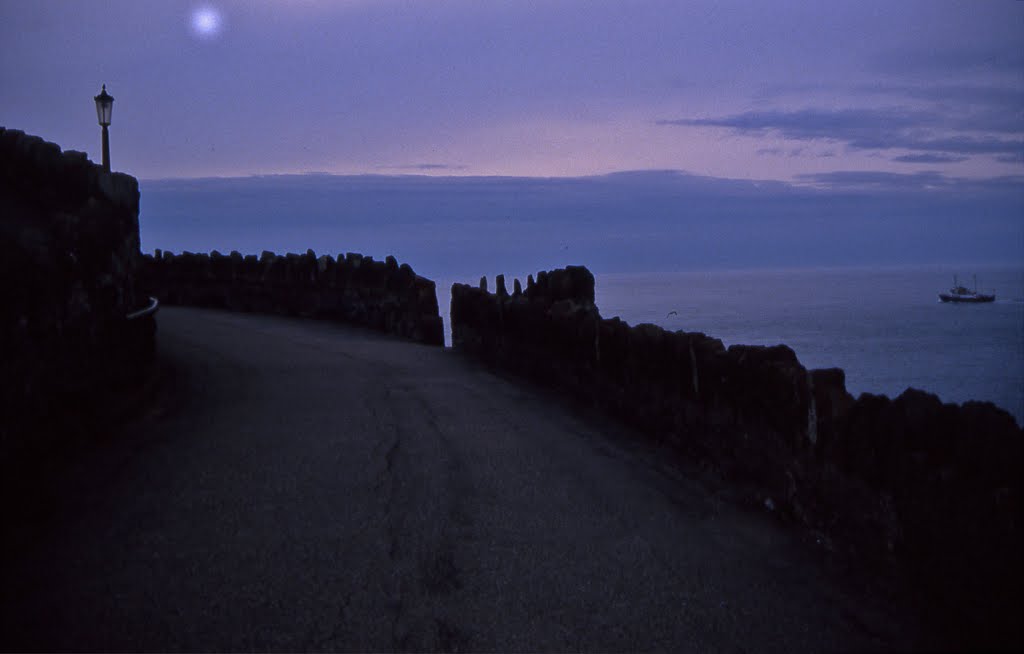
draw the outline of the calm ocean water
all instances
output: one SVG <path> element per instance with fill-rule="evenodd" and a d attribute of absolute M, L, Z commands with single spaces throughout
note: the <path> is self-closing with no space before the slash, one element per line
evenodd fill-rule
<path fill-rule="evenodd" d="M 1019 264 L 1024 236 L 1019 219 L 1022 196 L 1014 185 L 994 206 L 968 193 L 956 200 L 935 194 L 912 198 L 767 191 L 756 184 L 701 178 L 662 171 L 577 179 L 350 176 L 311 175 L 143 182 L 140 220 L 143 248 L 254 253 L 266 248 L 280 252 L 365 253 L 382 260 L 389 253 L 435 281 L 450 343 L 449 307 L 451 282 L 479 283 L 479 275 L 505 272 L 511 290 L 513 277 L 574 263 L 608 271 L 703 269 L 708 272 L 597 275 L 597 301 L 603 317 L 619 316 L 631 324 L 650 322 L 671 330 L 702 331 L 729 344 L 789 344 L 806 367 L 843 367 L 850 391 L 897 395 L 911 385 L 938 394 L 944 401 L 989 400 L 1024 420 L 1024 269 Z M 967 284 L 975 272 L 983 289 L 997 291 L 995 304 L 966 306 L 940 304 L 936 295 L 950 287 L 954 272 Z M 816 265 L 859 265 L 866 261 L 919 261 L 956 260 L 957 267 L 811 268 Z M 1010 262 L 1013 267 L 962 265 L 971 260 Z M 977 217 L 970 230 L 959 229 L 967 212 Z"/>
<path fill-rule="evenodd" d="M 596 275 L 596 300 L 603 317 L 618 316 L 630 324 L 653 323 L 670 330 L 700 331 L 723 340 L 725 344 L 790 345 L 807 368 L 840 367 L 846 371 L 847 387 L 854 396 L 866 391 L 894 397 L 910 386 L 935 393 L 945 402 L 987 400 L 1009 411 L 1024 425 L 1024 269 L 976 267 L 960 271 L 937 267 L 908 268 L 761 270 Z M 970 273 L 977 273 L 979 290 L 994 290 L 998 300 L 993 304 L 955 305 L 940 303 L 936 294 L 952 286 L 952 272 L 960 272 L 960 282 L 971 285 Z M 450 280 L 439 281 L 439 298 L 450 340 L 448 313 Z"/>

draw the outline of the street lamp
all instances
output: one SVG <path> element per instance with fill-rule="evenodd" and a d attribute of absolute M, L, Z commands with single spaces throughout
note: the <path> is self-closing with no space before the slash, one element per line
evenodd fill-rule
<path fill-rule="evenodd" d="M 107 93 L 104 84 L 100 94 L 94 97 L 97 113 L 98 121 L 102 128 L 102 164 L 105 171 L 110 172 L 109 138 L 108 131 L 108 127 L 111 121 L 112 107 L 114 98 Z"/>

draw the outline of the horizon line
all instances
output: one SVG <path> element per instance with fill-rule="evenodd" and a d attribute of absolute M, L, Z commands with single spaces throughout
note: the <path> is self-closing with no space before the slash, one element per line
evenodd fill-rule
<path fill-rule="evenodd" d="M 552 176 L 458 174 L 396 173 L 365 172 L 359 173 L 335 173 L 323 171 L 311 171 L 292 173 L 261 173 L 245 175 L 212 175 L 192 177 L 172 177 L 138 178 L 140 184 L 248 181 L 271 180 L 391 180 L 447 182 L 460 181 L 523 181 L 546 182 L 599 181 L 628 181 L 630 177 L 640 180 L 682 181 L 686 180 L 741 185 L 757 190 L 783 189 L 807 193 L 875 193 L 879 195 L 912 192 L 954 192 L 964 190 L 1006 191 L 1007 186 L 1014 190 L 1024 185 L 1024 174 L 1004 175 L 981 177 L 955 177 L 933 170 L 900 173 L 872 170 L 845 170 L 803 175 L 794 180 L 730 177 L 723 177 L 697 173 L 683 169 L 652 168 L 648 169 L 625 169 L 596 174 Z"/>

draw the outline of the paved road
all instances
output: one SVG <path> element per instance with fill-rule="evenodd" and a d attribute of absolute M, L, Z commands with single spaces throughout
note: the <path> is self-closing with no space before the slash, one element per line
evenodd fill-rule
<path fill-rule="evenodd" d="M 486 372 L 448 351 L 394 340 L 368 331 L 309 321 L 176 308 L 159 312 L 159 343 L 172 380 L 158 408 L 81 463 L 63 479 L 70 496 L 55 522 L 6 571 L 0 645 L 8 649 L 195 650 L 340 650 L 781 652 L 876 649 L 899 645 L 907 630 L 882 604 L 857 595 L 818 564 L 813 546 L 777 526 L 770 515 L 735 508 L 713 486 L 664 470 L 658 452 L 638 443 L 624 430 L 575 414 L 544 394 Z"/>

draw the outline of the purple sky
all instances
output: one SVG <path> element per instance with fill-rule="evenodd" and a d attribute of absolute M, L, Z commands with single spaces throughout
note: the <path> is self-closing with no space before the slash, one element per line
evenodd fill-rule
<path fill-rule="evenodd" d="M 944 181 L 1022 175 L 1024 162 L 1024 1 L 944 2 L 935 0 L 718 2 L 565 0 L 535 1 L 254 0 L 187 2 L 0 0 L 0 124 L 34 133 L 98 159 L 99 134 L 92 99 L 104 82 L 115 99 L 111 139 L 113 167 L 144 179 L 308 172 L 457 175 L 575 176 L 624 170 L 673 169 L 705 176 L 829 185 L 870 180 L 879 173 L 928 174 Z"/>

